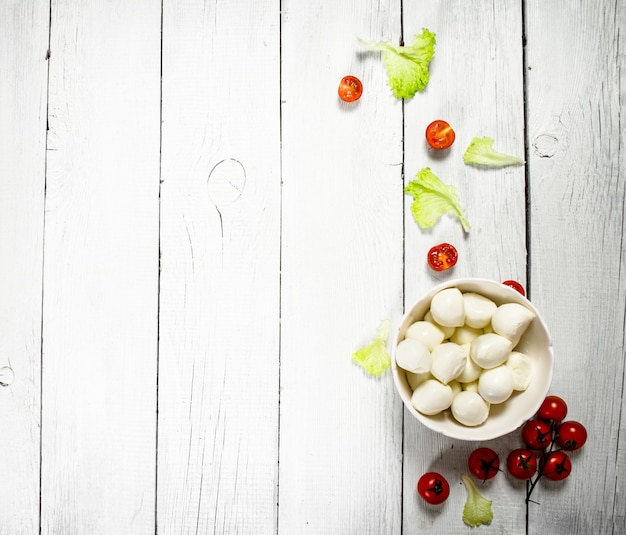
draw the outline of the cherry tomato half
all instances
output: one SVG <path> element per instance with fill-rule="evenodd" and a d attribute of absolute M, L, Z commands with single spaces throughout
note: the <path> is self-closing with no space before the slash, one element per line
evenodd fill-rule
<path fill-rule="evenodd" d="M 431 248 L 428 253 L 427 258 L 428 263 L 431 268 L 436 271 L 442 271 L 451 268 L 457 263 L 458 257 L 458 253 L 455 247 L 448 243 L 442 243 Z"/>
<path fill-rule="evenodd" d="M 562 448 L 568 451 L 576 450 L 582 447 L 585 443 L 587 439 L 587 432 L 585 427 L 577 421 L 568 421 L 560 424 L 557 433 L 557 441 Z"/>
<path fill-rule="evenodd" d="M 571 471 L 571 462 L 567 454 L 562 451 L 556 451 L 549 454 L 541 464 L 541 474 L 545 477 L 551 480 L 562 480 L 568 477 Z"/>
<path fill-rule="evenodd" d="M 564 400 L 557 396 L 547 396 L 537 412 L 538 417 L 543 420 L 550 422 L 559 423 L 564 419 L 567 413 L 567 406 Z"/>
<path fill-rule="evenodd" d="M 471 473 L 478 479 L 484 482 L 494 477 L 499 471 L 499 458 L 497 453 L 491 449 L 484 446 L 473 451 L 468 458 L 468 467 Z"/>
<path fill-rule="evenodd" d="M 525 296 L 525 292 L 523 286 L 518 282 L 514 280 L 507 280 L 502 282 L 502 284 L 510 287 L 514 289 L 519 292 L 522 296 Z"/>
<path fill-rule="evenodd" d="M 526 480 L 532 478 L 537 470 L 537 460 L 535 454 L 531 451 L 527 449 L 515 449 L 510 452 L 507 458 L 507 468 L 510 474 L 517 479 Z"/>
<path fill-rule="evenodd" d="M 522 429 L 522 439 L 526 446 L 532 449 L 539 450 L 544 450 L 551 444 L 551 426 L 545 421 L 537 419 L 526 422 Z"/>
<path fill-rule="evenodd" d="M 448 498 L 450 490 L 449 484 L 445 478 L 441 474 L 434 472 L 428 472 L 419 478 L 417 488 L 418 494 L 428 503 L 432 505 L 437 505 L 443 503 Z"/>
<path fill-rule="evenodd" d="M 453 143 L 455 139 L 455 133 L 451 126 L 446 121 L 440 120 L 435 120 L 427 126 L 425 134 L 427 142 L 432 149 L 440 150 L 449 148 Z"/>
<path fill-rule="evenodd" d="M 363 87 L 361 81 L 354 76 L 349 75 L 342 78 L 338 88 L 338 94 L 341 99 L 346 102 L 352 102 L 358 100 L 361 96 L 363 91 Z"/>

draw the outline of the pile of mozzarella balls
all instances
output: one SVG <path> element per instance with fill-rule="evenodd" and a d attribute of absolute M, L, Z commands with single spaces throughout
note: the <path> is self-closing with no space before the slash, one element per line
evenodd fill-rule
<path fill-rule="evenodd" d="M 524 353 L 515 350 L 520 339 L 536 316 L 533 311 L 518 303 L 506 303 L 498 306 L 491 299 L 474 292 L 462 292 L 456 288 L 448 288 L 438 292 L 432 299 L 430 307 L 423 320 L 415 322 L 408 327 L 405 337 L 396 347 L 395 356 L 397 365 L 406 372 L 407 380 L 412 391 L 411 404 L 422 414 L 432 416 L 449 409 L 456 420 L 467 427 L 481 425 L 488 417 L 491 405 L 506 402 L 515 391 L 525 391 L 532 378 L 532 362 Z"/>

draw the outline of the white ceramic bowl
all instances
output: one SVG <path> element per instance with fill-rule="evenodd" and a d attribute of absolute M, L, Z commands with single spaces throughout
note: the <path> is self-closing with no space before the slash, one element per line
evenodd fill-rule
<path fill-rule="evenodd" d="M 551 383 L 553 370 L 553 357 L 552 342 L 548 329 L 539 312 L 530 301 L 513 289 L 498 282 L 486 279 L 468 278 L 448 281 L 435 287 L 417 301 L 404 316 L 397 332 L 393 347 L 392 370 L 395 385 L 408 411 L 428 428 L 452 438 L 471 441 L 485 441 L 505 435 L 515 430 L 534 415 L 545 398 Z M 475 427 L 468 427 L 457 422 L 448 410 L 434 416 L 420 414 L 411 404 L 412 391 L 407 381 L 405 371 L 397 366 L 395 360 L 395 350 L 399 342 L 404 339 L 407 328 L 416 321 L 422 320 L 429 308 L 433 296 L 440 291 L 455 286 L 462 292 L 474 292 L 488 297 L 498 305 L 511 302 L 522 304 L 532 310 L 537 315 L 522 337 L 515 350 L 526 354 L 533 363 L 533 376 L 529 387 L 524 392 L 516 392 L 504 403 L 491 406 L 489 417 L 483 424 Z"/>

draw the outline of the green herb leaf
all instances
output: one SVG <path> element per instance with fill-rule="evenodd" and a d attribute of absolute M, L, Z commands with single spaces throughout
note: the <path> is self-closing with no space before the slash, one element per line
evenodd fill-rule
<path fill-rule="evenodd" d="M 470 477 L 462 474 L 461 478 L 466 488 L 468 494 L 463 513 L 463 519 L 464 523 L 471 527 L 475 527 L 484 524 L 489 524 L 493 518 L 492 502 L 480 494 Z"/>
<path fill-rule="evenodd" d="M 389 333 L 390 320 L 385 320 L 379 328 L 376 337 L 372 343 L 361 348 L 352 355 L 353 361 L 365 369 L 368 373 L 378 376 L 382 375 L 391 365 L 391 358 L 386 348 L 387 340 Z"/>
<path fill-rule="evenodd" d="M 396 46 L 386 42 L 367 42 L 361 40 L 361 44 L 369 49 L 382 52 L 382 58 L 386 67 L 390 87 L 397 98 L 410 99 L 419 91 L 423 90 L 429 82 L 429 64 L 434 55 L 436 39 L 435 34 L 424 28 L 421 33 L 415 36 L 411 46 Z"/>
<path fill-rule="evenodd" d="M 421 228 L 432 228 L 443 214 L 451 213 L 458 218 L 466 232 L 469 230 L 470 226 L 462 210 L 455 188 L 442 182 L 429 168 L 424 168 L 417 173 L 417 177 L 405 187 L 405 193 L 413 195 L 414 200 L 411 206 L 411 210 L 416 221 Z"/>
<path fill-rule="evenodd" d="M 515 165 L 521 165 L 525 162 L 517 157 L 498 152 L 493 148 L 494 140 L 488 137 L 474 137 L 471 141 L 462 158 L 466 164 L 472 164 L 495 167 L 501 167 Z"/>

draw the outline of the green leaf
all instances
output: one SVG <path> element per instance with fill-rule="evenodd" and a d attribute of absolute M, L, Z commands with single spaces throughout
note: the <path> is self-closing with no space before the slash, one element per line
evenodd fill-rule
<path fill-rule="evenodd" d="M 369 49 L 382 52 L 382 58 L 386 67 L 390 87 L 397 98 L 410 99 L 419 91 L 424 90 L 429 81 L 429 65 L 434 55 L 436 36 L 427 29 L 423 29 L 421 34 L 415 36 L 411 46 L 396 46 L 386 42 L 371 42 L 361 41 L 361 44 Z"/>
<path fill-rule="evenodd" d="M 489 524 L 493 518 L 492 502 L 480 494 L 470 477 L 462 474 L 461 478 L 467 490 L 467 498 L 463 512 L 463 519 L 464 523 L 471 527 L 475 527 L 484 524 Z"/>
<path fill-rule="evenodd" d="M 423 228 L 432 228 L 440 217 L 445 214 L 450 213 L 458 218 L 465 231 L 469 230 L 470 226 L 462 210 L 455 188 L 442 182 L 429 168 L 424 168 L 417 173 L 417 177 L 405 187 L 405 193 L 413 195 L 414 200 L 411 206 L 412 213 L 419 226 Z"/>
<path fill-rule="evenodd" d="M 502 167 L 514 165 L 521 165 L 525 162 L 520 158 L 502 153 L 493 149 L 494 139 L 487 137 L 474 137 L 471 141 L 462 158 L 466 164 L 471 164 L 495 167 Z"/>
<path fill-rule="evenodd" d="M 391 358 L 386 348 L 390 322 L 386 319 L 381 325 L 373 342 L 357 350 L 352 356 L 354 362 L 365 369 L 368 373 L 378 376 L 382 375 L 391 365 Z"/>

